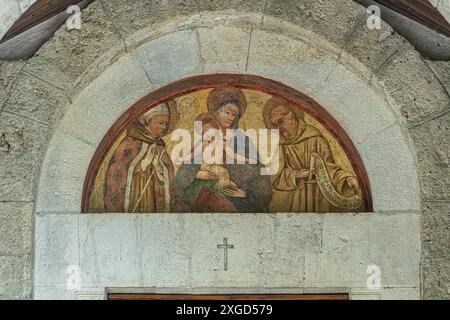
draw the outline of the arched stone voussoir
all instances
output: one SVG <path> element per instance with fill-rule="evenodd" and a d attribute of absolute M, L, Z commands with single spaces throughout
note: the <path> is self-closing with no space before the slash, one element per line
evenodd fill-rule
<path fill-rule="evenodd" d="M 203 67 L 198 40 L 196 31 L 188 29 L 171 33 L 142 45 L 136 49 L 136 53 L 143 66 L 146 73 L 152 83 L 159 87 L 189 76 L 203 73 Z"/>
<path fill-rule="evenodd" d="M 39 182 L 39 193 L 36 205 L 36 214 L 63 213 L 79 213 L 79 203 L 81 202 L 82 186 L 84 179 L 84 173 L 87 169 L 88 164 L 95 151 L 95 148 L 83 141 L 69 134 L 59 131 L 54 134 L 49 145 L 43 165 Z"/>

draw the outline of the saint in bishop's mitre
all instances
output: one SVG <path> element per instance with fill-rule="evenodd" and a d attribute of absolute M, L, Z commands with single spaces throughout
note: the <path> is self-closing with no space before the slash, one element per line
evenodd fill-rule
<path fill-rule="evenodd" d="M 114 212 L 150 213 L 159 212 L 170 212 L 173 202 L 171 196 L 173 187 L 174 169 L 173 164 L 167 152 L 165 142 L 161 139 L 172 132 L 177 122 L 178 114 L 175 101 L 170 100 L 154 107 L 137 120 L 127 129 L 126 134 L 111 159 L 106 173 L 105 190 L 105 212 Z"/>
<path fill-rule="evenodd" d="M 263 115 L 266 127 L 270 129 L 278 129 L 280 133 L 280 160 L 278 173 L 272 177 L 272 201 L 269 208 L 269 212 L 329 212 L 358 211 L 362 205 L 359 184 L 354 174 L 343 169 L 336 164 L 328 142 L 318 129 L 305 122 L 303 112 L 282 98 L 273 97 L 265 105 Z"/>

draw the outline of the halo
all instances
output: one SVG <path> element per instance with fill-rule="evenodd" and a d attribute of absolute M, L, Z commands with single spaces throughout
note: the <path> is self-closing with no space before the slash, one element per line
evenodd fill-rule
<path fill-rule="evenodd" d="M 241 89 L 236 88 L 232 87 L 219 87 L 212 90 L 207 99 L 206 104 L 209 112 L 215 112 L 227 104 L 231 103 L 235 105 L 239 110 L 239 116 L 241 117 L 245 114 L 247 103 L 245 96 Z"/>
<path fill-rule="evenodd" d="M 165 101 L 168 104 L 169 108 L 169 126 L 167 134 L 171 134 L 175 129 L 177 124 L 180 119 L 180 114 L 178 110 L 176 101 L 172 99 Z"/>
<path fill-rule="evenodd" d="M 282 105 L 289 109 L 292 113 L 293 112 L 303 119 L 304 119 L 305 114 L 298 106 L 283 98 L 276 96 L 274 96 L 268 100 L 264 106 L 263 111 L 263 119 L 265 124 L 268 129 L 277 129 L 273 125 L 270 119 L 270 115 L 273 109 L 278 106 Z"/>
<path fill-rule="evenodd" d="M 177 107 L 180 117 L 181 118 L 183 119 L 193 112 L 198 110 L 199 109 L 197 101 L 191 96 L 190 95 L 186 95 L 186 96 L 181 97 L 178 102 Z"/>

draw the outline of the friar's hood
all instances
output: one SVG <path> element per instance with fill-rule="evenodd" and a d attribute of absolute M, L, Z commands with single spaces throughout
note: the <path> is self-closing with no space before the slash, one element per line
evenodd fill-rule
<path fill-rule="evenodd" d="M 301 143 L 309 139 L 314 137 L 318 137 L 322 136 L 322 133 L 316 128 L 307 124 L 306 123 L 302 118 L 299 118 L 299 125 L 298 127 L 297 134 L 294 139 L 289 140 L 285 139 L 282 135 L 280 144 L 283 145 L 293 145 Z"/>

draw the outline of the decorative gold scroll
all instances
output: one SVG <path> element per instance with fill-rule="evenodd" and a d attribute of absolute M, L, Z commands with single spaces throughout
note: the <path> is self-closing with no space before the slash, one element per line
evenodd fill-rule
<path fill-rule="evenodd" d="M 355 195 L 350 197 L 346 197 L 337 192 L 333 186 L 330 180 L 324 161 L 320 155 L 316 153 L 312 154 L 314 163 L 318 164 L 318 170 L 316 173 L 316 178 L 318 186 L 322 193 L 329 202 L 334 206 L 338 208 L 350 210 L 355 210 L 361 207 L 362 202 L 362 198 L 360 194 Z"/>

